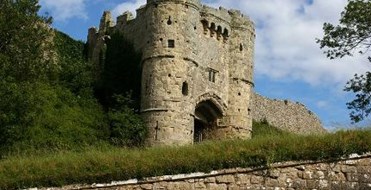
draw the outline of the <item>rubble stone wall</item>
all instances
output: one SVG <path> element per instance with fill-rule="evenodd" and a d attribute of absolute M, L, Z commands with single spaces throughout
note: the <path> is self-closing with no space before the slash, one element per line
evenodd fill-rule
<path fill-rule="evenodd" d="M 283 130 L 299 134 L 305 134 L 322 133 L 326 132 L 316 114 L 312 112 L 302 104 L 298 102 L 294 102 L 287 100 L 273 100 L 262 96 L 258 94 L 254 93 L 252 100 L 252 116 L 253 120 L 258 121 L 266 121 L 273 126 L 274 126 Z"/>
<path fill-rule="evenodd" d="M 71 186 L 64 189 L 82 188 L 83 189 L 92 189 L 139 190 L 150 190 L 159 189 L 172 190 L 199 189 L 222 190 L 240 190 L 255 189 L 278 190 L 301 190 L 306 189 L 337 190 L 362 190 L 371 189 L 371 154 L 361 156 L 355 154 L 350 158 L 339 161 L 329 162 L 291 162 L 274 164 L 267 169 L 259 169 L 241 168 L 215 171 L 208 174 L 200 173 L 196 173 L 188 175 L 182 175 L 166 176 L 150 178 L 141 181 L 135 180 L 131 180 L 123 182 L 115 182 L 111 184 L 97 184 L 86 187 Z"/>

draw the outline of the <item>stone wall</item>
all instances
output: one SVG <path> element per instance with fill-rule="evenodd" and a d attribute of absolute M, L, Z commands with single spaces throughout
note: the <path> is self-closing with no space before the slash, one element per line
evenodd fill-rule
<path fill-rule="evenodd" d="M 262 121 L 266 120 L 270 124 L 274 126 L 283 130 L 288 131 L 299 134 L 305 134 L 322 133 L 326 132 L 317 116 L 302 104 L 298 102 L 294 102 L 286 100 L 273 100 L 262 96 L 258 94 L 254 93 L 252 100 L 252 114 L 253 120 L 258 121 Z"/>
<path fill-rule="evenodd" d="M 263 189 L 272 190 L 288 190 L 319 189 L 323 190 L 332 189 L 342 189 L 346 190 L 350 189 L 361 190 L 371 189 L 371 154 L 361 156 L 357 155 L 351 155 L 349 159 L 331 162 L 291 162 L 274 164 L 268 169 L 261 169 L 241 168 L 216 171 L 207 174 L 203 173 L 196 173 L 188 175 L 182 175 L 166 176 L 150 178 L 140 181 L 136 180 L 132 180 L 120 182 L 114 182 L 110 184 L 95 184 L 91 186 L 69 186 L 61 189 L 106 189 L 125 190 L 129 189 L 142 190 L 162 189 L 166 190 L 185 190 L 192 189 L 231 190 Z"/>
<path fill-rule="evenodd" d="M 251 94 L 253 86 L 253 64 L 255 29 L 253 22 L 239 11 L 235 10 L 227 10 L 223 8 L 216 9 L 202 5 L 200 0 L 147 0 L 146 4 L 138 9 L 135 19 L 129 11 L 122 14 L 114 22 L 109 11 L 103 14 L 100 24 L 99 29 L 91 28 L 88 33 L 89 59 L 96 69 L 97 77 L 99 79 L 99 68 L 103 68 L 104 60 L 100 58 L 104 52 L 105 43 L 111 39 L 110 35 L 115 32 L 120 32 L 126 40 L 133 43 L 135 50 L 142 53 L 141 106 L 141 114 L 149 130 L 149 137 L 147 141 L 149 145 L 177 145 L 190 144 L 203 140 L 233 138 L 247 139 L 251 137 L 252 121 L 250 111 Z"/>

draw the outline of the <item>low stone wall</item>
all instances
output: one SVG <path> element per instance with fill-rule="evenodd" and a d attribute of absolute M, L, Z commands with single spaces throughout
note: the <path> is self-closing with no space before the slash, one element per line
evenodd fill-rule
<path fill-rule="evenodd" d="M 157 189 L 172 190 L 204 189 L 219 190 L 230 190 L 265 189 L 269 190 L 320 189 L 345 189 L 343 190 L 353 189 L 362 190 L 371 189 L 371 154 L 361 156 L 353 155 L 347 159 L 331 162 L 291 162 L 274 164 L 268 168 L 259 169 L 241 168 L 215 171 L 208 174 L 202 173 L 198 173 L 186 175 L 182 175 L 166 176 L 150 178 L 140 181 L 136 180 L 132 180 L 120 182 L 114 182 L 110 184 L 96 184 L 89 186 L 70 186 L 61 189 L 105 189 L 109 190 L 113 189 L 118 190 L 153 190 Z"/>
<path fill-rule="evenodd" d="M 317 116 L 303 105 L 303 104 L 286 100 L 274 100 L 267 98 L 253 92 L 252 103 L 252 116 L 253 120 L 258 121 L 262 121 L 266 120 L 270 124 L 274 126 L 283 130 L 299 134 L 305 134 L 322 133 L 326 132 Z"/>

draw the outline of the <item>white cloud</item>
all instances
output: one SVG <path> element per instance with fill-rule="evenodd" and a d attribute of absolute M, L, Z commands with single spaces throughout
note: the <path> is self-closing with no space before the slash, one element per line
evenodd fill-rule
<path fill-rule="evenodd" d="M 319 100 L 321 101 L 316 102 L 316 106 L 319 108 L 324 108 L 328 107 L 328 102 L 323 100 Z"/>
<path fill-rule="evenodd" d="M 337 60 L 328 60 L 319 46 L 315 41 L 316 38 L 321 38 L 323 34 L 322 26 L 324 22 L 328 22 L 335 23 L 339 20 L 341 12 L 345 6 L 348 0 L 315 0 L 310 4 L 305 0 L 238 0 L 233 1 L 229 0 L 204 0 L 203 2 L 210 6 L 217 7 L 221 6 L 232 9 L 239 9 L 245 14 L 251 17 L 257 26 L 256 52 L 255 59 L 256 74 L 274 79 L 282 79 L 299 81 L 303 81 L 312 85 L 324 85 L 328 86 L 333 85 L 340 87 L 356 73 L 361 73 L 371 69 L 370 65 L 366 61 L 365 57 L 356 57 Z M 119 15 L 128 10 L 135 14 L 135 10 L 146 3 L 146 0 L 130 0 L 116 6 L 112 12 L 114 17 Z"/>
<path fill-rule="evenodd" d="M 60 21 L 64 21 L 68 19 L 77 17 L 78 18 L 87 19 L 87 12 L 85 8 L 85 6 L 86 0 L 40 0 L 40 4 L 42 5 L 43 9 L 48 11 L 49 13 L 55 20 Z"/>
<path fill-rule="evenodd" d="M 141 6 L 146 4 L 146 0 L 132 0 L 134 1 L 130 1 L 124 2 L 116 6 L 112 11 L 113 16 L 116 17 L 120 15 L 126 11 L 129 11 L 135 15 L 137 9 Z"/>
<path fill-rule="evenodd" d="M 317 43 L 315 43 L 315 39 L 323 36 L 322 26 L 324 22 L 336 23 L 348 0 L 314 0 L 312 4 L 308 4 L 306 0 L 245 0 L 241 1 L 221 0 L 210 0 L 205 2 L 210 5 L 215 7 L 220 5 L 229 8 L 239 9 L 246 14 L 250 16 L 257 26 L 256 52 L 255 59 L 256 74 L 274 79 L 285 79 L 299 81 L 303 81 L 312 85 L 321 85 L 332 86 L 330 85 L 342 86 L 356 73 L 362 73 L 371 68 L 367 62 L 365 57 L 358 56 L 351 58 L 332 60 L 327 59 Z"/>

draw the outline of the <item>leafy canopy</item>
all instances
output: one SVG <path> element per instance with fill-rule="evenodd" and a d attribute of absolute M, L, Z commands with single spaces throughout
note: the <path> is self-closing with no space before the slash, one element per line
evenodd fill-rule
<path fill-rule="evenodd" d="M 369 55 L 369 51 L 371 46 L 371 2 L 368 0 L 349 0 L 347 5 L 341 15 L 340 24 L 336 26 L 330 23 L 324 23 L 324 38 L 317 40 L 321 47 L 326 49 L 324 53 L 331 59 L 340 58 L 347 56 L 351 56 L 355 53 Z M 367 71 L 363 74 L 356 74 L 354 78 L 349 81 L 345 87 L 345 91 L 351 92 L 355 93 L 355 99 L 347 104 L 348 109 L 352 110 L 350 114 L 352 121 L 358 122 L 366 118 L 371 112 L 371 73 Z M 368 61 L 371 62 L 371 57 L 368 55 Z"/>
<path fill-rule="evenodd" d="M 0 79 L 10 79 L 20 81 L 30 81 L 44 79 L 52 77 L 55 75 L 56 66 L 54 60 L 55 56 L 51 50 L 52 44 L 52 35 L 50 26 L 51 18 L 47 17 L 42 17 L 37 14 L 40 8 L 38 4 L 38 0 L 0 0 Z"/>

